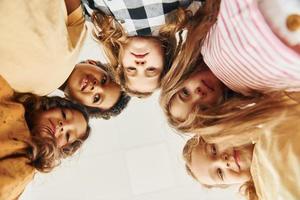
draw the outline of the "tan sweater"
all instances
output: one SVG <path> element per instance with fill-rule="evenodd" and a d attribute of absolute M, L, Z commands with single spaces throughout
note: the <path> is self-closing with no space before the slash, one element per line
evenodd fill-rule
<path fill-rule="evenodd" d="M 271 131 L 265 131 L 265 133 L 260 135 L 259 139 L 255 146 L 251 171 L 252 177 L 260 200 L 300 200 L 300 115 L 299 119 L 283 121 Z M 298 106 L 298 111 L 300 111 L 300 106 Z"/>
<path fill-rule="evenodd" d="M 1 57 L 0 62 L 0 74 L 5 78 L 13 89 L 19 92 L 29 92 L 41 95 L 45 95 L 53 91 L 63 84 L 70 74 L 75 66 L 78 55 L 86 34 L 86 28 L 84 24 L 84 19 L 81 7 L 76 10 L 68 16 L 65 5 L 64 0 L 0 0 L 0 11 L 1 15 L 0 22 L 0 53 Z"/>
<path fill-rule="evenodd" d="M 9 86 L 5 80 L 0 76 L 0 200 L 10 200 L 17 199 L 23 191 L 26 186 L 32 179 L 36 170 L 32 166 L 28 165 L 28 159 L 20 153 L 22 153 L 28 145 L 24 142 L 30 140 L 30 133 L 24 118 L 24 108 L 22 104 L 16 103 L 11 100 L 13 94 L 13 90 Z M 22 155 L 16 156 L 16 154 Z"/>

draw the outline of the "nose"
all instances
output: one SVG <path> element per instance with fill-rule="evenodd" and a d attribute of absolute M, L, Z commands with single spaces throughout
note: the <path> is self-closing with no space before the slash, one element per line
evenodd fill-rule
<path fill-rule="evenodd" d="M 233 156 L 231 156 L 227 153 L 226 152 L 222 154 L 221 153 L 219 160 L 222 163 L 223 167 L 231 169 L 235 169 L 234 161 L 235 163 Z"/>
<path fill-rule="evenodd" d="M 197 87 L 194 89 L 194 93 L 196 94 L 195 97 L 196 95 L 196 100 L 200 100 L 204 98 L 207 94 L 204 90 L 203 91 L 201 87 Z"/>
<path fill-rule="evenodd" d="M 90 81 L 89 80 L 89 85 L 90 91 L 93 91 L 95 88 L 98 82 L 95 78 L 94 80 Z"/>
<path fill-rule="evenodd" d="M 147 63 L 146 62 L 145 60 L 135 60 L 135 64 L 139 65 L 143 65 Z"/>
<path fill-rule="evenodd" d="M 66 121 L 60 120 L 58 124 L 57 131 L 59 134 L 56 134 L 56 137 L 60 137 L 58 136 L 64 135 L 69 131 L 72 129 L 72 124 L 70 122 Z"/>
<path fill-rule="evenodd" d="M 60 137 L 60 135 L 62 135 L 66 130 L 65 125 L 65 121 L 64 123 L 61 119 L 58 123 L 57 127 L 56 128 L 56 135 L 55 133 L 56 138 Z"/>
<path fill-rule="evenodd" d="M 98 80 L 94 79 L 91 83 L 90 81 L 90 87 L 89 87 L 91 92 L 96 93 L 101 93 L 103 90 L 102 86 Z"/>

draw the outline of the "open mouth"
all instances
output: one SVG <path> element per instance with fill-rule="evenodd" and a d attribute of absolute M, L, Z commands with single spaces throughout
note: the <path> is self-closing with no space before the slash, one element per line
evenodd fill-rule
<path fill-rule="evenodd" d="M 241 168 L 239 164 L 240 160 L 240 156 L 238 151 L 234 150 L 233 154 L 234 152 L 234 159 L 235 161 L 237 166 L 238 166 L 240 172 Z"/>
<path fill-rule="evenodd" d="M 140 54 L 131 52 L 131 54 L 137 58 L 143 58 L 147 55 L 150 53 L 148 53 Z"/>

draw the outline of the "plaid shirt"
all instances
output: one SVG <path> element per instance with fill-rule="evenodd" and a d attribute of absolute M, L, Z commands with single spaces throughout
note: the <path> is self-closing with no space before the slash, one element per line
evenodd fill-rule
<path fill-rule="evenodd" d="M 201 2 L 189 0 L 82 0 L 88 21 L 93 11 L 99 9 L 106 13 L 106 14 L 114 16 L 122 25 L 125 29 L 129 35 L 152 35 L 160 26 L 165 24 L 167 19 L 172 16 L 179 7 L 187 8 L 188 7 L 193 7 L 198 8 Z"/>

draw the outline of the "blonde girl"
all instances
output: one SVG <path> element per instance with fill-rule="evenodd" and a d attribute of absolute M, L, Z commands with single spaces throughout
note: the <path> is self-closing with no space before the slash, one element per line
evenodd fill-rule
<path fill-rule="evenodd" d="M 224 138 L 220 130 L 217 137 L 213 138 L 205 138 L 205 140 L 197 135 L 188 140 L 183 150 L 183 155 L 187 172 L 191 176 L 201 184 L 206 187 L 220 187 L 225 188 L 231 185 L 241 185 L 240 192 L 244 194 L 246 198 L 250 200 L 287 199 L 300 199 L 299 183 L 300 149 L 298 143 L 300 136 L 299 116 L 300 110 L 299 104 L 291 103 L 282 108 L 274 117 L 272 123 L 262 124 L 256 132 L 250 136 L 247 132 L 241 132 L 233 137 L 228 138 Z"/>
<path fill-rule="evenodd" d="M 225 130 L 221 133 L 228 136 L 232 135 L 252 129 L 255 132 L 256 127 L 260 124 L 272 120 L 271 113 L 285 105 L 281 103 L 283 94 L 274 94 L 273 91 L 291 91 L 296 88 L 299 77 L 296 57 L 289 65 L 278 65 L 276 59 L 267 61 L 273 65 L 272 66 L 260 61 L 261 57 L 257 54 L 250 57 L 260 63 L 254 67 L 251 59 L 248 63 L 241 63 L 237 62 L 238 59 L 244 59 L 243 50 L 248 50 L 247 46 L 236 52 L 220 52 L 225 43 L 218 43 L 216 37 L 225 33 L 220 24 L 228 23 L 234 19 L 224 17 L 224 12 L 228 11 L 227 6 L 248 5 L 243 11 L 258 13 L 254 1 L 212 1 L 208 0 L 191 21 L 189 26 L 187 26 L 188 34 L 186 40 L 168 72 L 162 81 L 162 87 L 160 103 L 171 125 L 180 132 L 193 133 L 204 135 L 214 134 L 220 130 Z M 214 78 L 214 84 L 218 88 L 214 88 L 216 95 L 215 102 L 197 102 L 183 112 L 174 109 L 174 101 L 180 94 L 185 95 L 186 91 L 183 89 L 187 82 L 194 78 L 195 74 L 202 70 L 207 71 L 207 65 Z M 221 58 L 224 54 L 237 59 L 230 61 Z M 253 74 L 239 76 L 245 72 L 244 67 L 248 68 Z M 262 46 L 256 42 L 255 47 L 259 49 L 264 47 L 270 43 L 263 43 Z M 268 74 L 262 73 L 258 75 L 254 73 L 260 70 L 272 71 Z M 217 70 L 218 63 L 225 64 Z M 248 84 L 244 82 L 249 79 L 252 84 Z M 201 94 L 201 101 L 204 99 L 205 94 Z M 229 40 L 231 45 L 236 45 L 233 41 Z M 251 24 L 252 20 L 244 22 Z M 205 89 L 209 91 L 210 85 Z M 239 16 L 242 20 L 244 16 Z M 256 67 L 261 67 L 257 71 Z M 244 80 L 240 78 L 246 76 Z M 228 47 L 224 46 L 224 50 Z"/>

